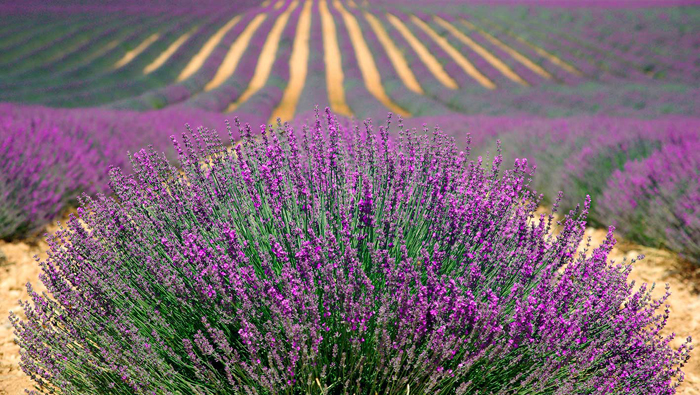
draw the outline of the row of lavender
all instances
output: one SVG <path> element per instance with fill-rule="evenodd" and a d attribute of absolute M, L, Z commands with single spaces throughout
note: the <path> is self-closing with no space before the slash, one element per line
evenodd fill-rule
<path fill-rule="evenodd" d="M 410 15 L 391 9 L 426 47 L 450 76 L 462 82 L 456 90 L 445 87 L 413 51 L 409 42 L 389 23 L 382 10 L 372 10 L 392 40 L 402 51 L 425 94 L 420 95 L 407 89 L 387 55 L 377 36 L 369 26 L 362 10 L 346 7 L 359 23 L 379 70 L 383 87 L 392 100 L 415 116 L 450 111 L 468 114 L 528 114 L 548 116 L 569 116 L 583 113 L 651 117 L 669 113 L 691 115 L 698 112 L 698 103 L 694 98 L 700 94 L 700 88 L 692 84 L 664 83 L 647 78 L 633 83 L 616 80 L 588 81 L 548 62 L 546 58 L 531 48 L 506 35 L 494 33 L 494 37 L 550 71 L 552 80 L 560 82 L 540 85 L 533 89 L 523 88 L 506 78 L 483 60 L 476 65 L 503 89 L 488 91 L 479 86 L 453 61 L 449 55 L 426 34 L 410 22 Z M 112 104 L 116 108 L 145 110 L 157 103 L 158 108 L 181 102 L 185 105 L 210 110 L 224 110 L 241 95 L 253 73 L 256 62 L 242 62 L 231 78 L 210 92 L 202 92 L 203 87 L 215 75 L 220 58 L 217 56 L 205 63 L 203 68 L 193 79 L 147 92 L 140 96 Z M 354 51 L 342 18 L 333 5 L 328 7 L 337 23 L 337 39 L 341 50 L 342 66 L 345 73 L 344 85 L 348 107 L 359 117 L 378 115 L 376 109 L 385 108 L 365 88 Z M 271 77 L 263 90 L 280 91 L 266 99 L 267 107 L 253 100 L 253 108 L 270 115 L 286 84 L 287 66 L 291 54 L 289 41 L 280 44 Z M 482 46 L 496 55 L 525 80 L 534 84 L 543 78 L 514 59 L 502 50 L 461 23 L 462 19 L 443 13 L 437 14 L 452 22 L 455 27 L 470 34 Z M 323 44 L 321 35 L 313 35 L 310 44 L 317 63 L 308 66 L 321 74 L 308 75 L 305 85 L 310 89 L 326 94 L 326 89 L 318 86 L 324 84 Z M 255 34 L 245 54 L 246 58 L 258 59 L 261 47 L 266 39 L 264 34 Z M 467 46 L 451 38 L 450 43 L 473 60 L 482 59 Z M 450 37 L 449 33 L 432 19 L 432 14 L 419 14 L 437 33 Z M 298 13 L 294 12 L 283 34 L 289 38 L 295 34 Z M 318 17 L 318 3 L 313 4 L 312 29 L 320 29 L 322 23 Z M 240 32 L 254 16 L 246 15 L 232 32 Z M 272 21 L 268 19 L 257 30 L 266 31 L 272 26 Z M 298 108 L 301 112 L 311 110 L 311 106 L 301 103 Z"/>
<path fill-rule="evenodd" d="M 560 191 L 566 191 L 561 203 L 565 209 L 571 209 L 587 195 L 593 199 L 590 221 L 599 227 L 611 223 L 617 227 L 617 232 L 628 239 L 642 244 L 676 251 L 689 261 L 700 264 L 700 156 L 696 154 L 700 148 L 700 121 L 696 118 L 683 118 L 669 117 L 651 120 L 628 119 L 612 117 L 579 117 L 559 119 L 547 119 L 527 117 L 498 117 L 454 115 L 408 119 L 407 125 L 420 128 L 423 123 L 438 125 L 456 139 L 464 142 L 464 134 L 470 132 L 474 148 L 485 154 L 495 146 L 496 139 L 500 139 L 509 152 L 508 159 L 527 158 L 538 170 L 533 185 L 551 203 L 556 200 Z"/>
<path fill-rule="evenodd" d="M 169 135 L 182 131 L 186 123 L 212 125 L 223 125 L 224 115 L 202 112 L 185 108 L 179 108 L 143 113 L 102 110 L 68 110 L 0 104 L 0 239 L 23 237 L 34 234 L 59 215 L 66 207 L 76 204 L 76 197 L 81 193 L 93 194 L 110 190 L 106 171 L 109 166 L 127 167 L 126 153 L 150 145 L 161 151 L 170 149 Z"/>
<path fill-rule="evenodd" d="M 555 55 L 589 77 L 606 80 L 617 78 L 636 81 L 644 81 L 650 78 L 676 81 L 697 82 L 700 77 L 696 56 L 699 44 L 698 30 L 700 15 L 695 7 L 656 8 L 632 10 L 628 9 L 611 10 L 603 7 L 566 8 L 520 7 L 473 7 L 461 8 L 455 4 L 426 5 L 425 12 L 459 14 L 472 23 L 506 42 L 518 45 L 534 45 Z M 412 12 L 417 8 L 412 2 L 403 9 Z"/>

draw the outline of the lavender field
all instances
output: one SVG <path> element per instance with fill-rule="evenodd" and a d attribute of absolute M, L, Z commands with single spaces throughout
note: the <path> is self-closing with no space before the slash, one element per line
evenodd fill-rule
<path fill-rule="evenodd" d="M 700 330 L 700 9 L 693 1 L 629 0 L 602 1 L 306 0 L 186 1 L 0 0 L 0 394 L 304 394 L 700 394 L 700 360 L 693 349 Z"/>

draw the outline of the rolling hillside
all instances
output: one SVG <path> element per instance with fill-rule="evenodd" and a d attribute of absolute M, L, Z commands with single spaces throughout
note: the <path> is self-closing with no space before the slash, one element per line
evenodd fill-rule
<path fill-rule="evenodd" d="M 468 114 L 532 114 L 548 116 L 604 113 L 610 115 L 653 116 L 666 113 L 690 115 L 697 113 L 700 94 L 700 65 L 696 55 L 700 42 L 700 13 L 695 7 L 610 10 L 570 8 L 543 8 L 434 5 L 429 7 L 333 0 L 277 0 L 260 4 L 194 8 L 174 6 L 167 12 L 144 12 L 128 2 L 113 8 L 78 6 L 64 8 L 58 19 L 39 8 L 27 14 L 6 5 L 0 45 L 0 101 L 63 107 L 101 107 L 136 110 L 183 106 L 224 113 L 258 113 L 273 121 L 278 115 L 288 119 L 313 107 L 300 98 L 325 97 L 335 113 L 346 115 L 376 115 L 388 110 L 406 117 L 452 112 Z"/>

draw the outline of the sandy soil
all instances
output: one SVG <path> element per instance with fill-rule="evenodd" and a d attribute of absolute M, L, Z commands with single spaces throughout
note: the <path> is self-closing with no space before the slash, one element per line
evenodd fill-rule
<path fill-rule="evenodd" d="M 40 272 L 38 264 L 32 256 L 37 255 L 42 259 L 46 258 L 46 252 L 48 245 L 42 241 L 32 245 L 24 242 L 6 243 L 0 241 L 0 249 L 6 257 L 5 261 L 0 263 L 0 395 L 8 395 L 23 394 L 25 388 L 33 388 L 32 381 L 19 369 L 19 347 L 15 343 L 13 330 L 8 317 L 10 311 L 20 313 L 19 300 L 28 300 L 25 284 L 30 281 L 38 292 L 46 290 L 37 278 Z"/>
<path fill-rule="evenodd" d="M 256 16 L 237 37 L 235 41 L 231 46 L 212 79 L 205 85 L 204 90 L 206 92 L 210 91 L 220 86 L 229 78 L 233 75 L 249 43 L 257 30 L 267 17 L 267 14 L 261 13 Z"/>
<path fill-rule="evenodd" d="M 241 18 L 241 15 L 237 15 L 218 30 L 215 34 L 210 37 L 200 50 L 189 62 L 177 78 L 177 82 L 180 82 L 188 78 L 200 70 L 209 56 L 214 50 L 229 30 L 233 28 L 238 23 Z"/>
<path fill-rule="evenodd" d="M 234 102 L 229 105 L 225 111 L 227 113 L 234 111 L 243 103 L 260 90 L 266 85 L 272 70 L 276 57 L 281 39 L 292 13 L 297 7 L 300 1 L 296 0 L 291 2 L 287 9 L 278 16 L 267 37 L 264 43 L 255 68 L 255 71 L 246 89 Z M 241 42 L 241 51 L 237 54 L 238 58 L 237 63 L 241 59 L 249 45 L 255 31 L 253 30 L 247 40 L 242 40 L 243 35 L 237 40 L 235 45 Z M 282 0 L 275 5 L 275 9 L 281 8 Z M 231 73 L 235 72 L 235 65 Z M 230 78 L 230 75 L 225 78 Z"/>
<path fill-rule="evenodd" d="M 46 258 L 47 244 L 42 241 L 32 244 L 24 242 L 5 243 L 0 241 L 0 251 L 5 254 L 7 259 L 0 263 L 0 395 L 13 395 L 23 393 L 23 388 L 32 388 L 32 383 L 23 373 L 18 366 L 19 358 L 19 348 L 15 343 L 12 328 L 8 319 L 9 311 L 20 312 L 18 300 L 27 298 L 25 284 L 30 280 L 38 291 L 45 290 L 38 281 L 39 268 L 32 256 L 37 255 L 41 258 Z M 635 280 L 638 284 L 655 282 L 661 284 L 655 289 L 656 296 L 661 296 L 664 291 L 663 283 L 670 283 L 672 294 L 668 302 L 671 312 L 666 332 L 674 332 L 678 335 L 672 344 L 677 348 L 689 334 L 697 342 L 700 337 L 700 296 L 697 292 L 698 279 L 693 280 L 689 274 L 692 270 L 672 253 L 619 241 L 610 258 L 618 261 L 624 258 L 631 259 L 643 253 L 646 258 L 635 263 L 630 280 Z M 684 369 L 687 378 L 678 393 L 684 395 L 700 395 L 700 355 L 697 351 Z M 589 228 L 587 234 L 592 237 L 593 245 L 598 245 L 605 238 L 606 230 Z"/>

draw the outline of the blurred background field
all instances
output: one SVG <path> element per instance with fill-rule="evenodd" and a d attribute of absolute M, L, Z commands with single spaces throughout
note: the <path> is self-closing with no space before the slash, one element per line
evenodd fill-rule
<path fill-rule="evenodd" d="M 150 144 L 174 158 L 170 137 L 185 131 L 185 124 L 217 128 L 225 141 L 230 141 L 223 122 L 237 116 L 257 132 L 262 124 L 275 123 L 278 117 L 299 126 L 313 113 L 314 106 L 328 107 L 351 122 L 371 117 L 376 125 L 384 123 L 388 111 L 403 118 L 406 127 L 439 126 L 465 148 L 468 132 L 476 153 L 493 153 L 499 139 L 508 162 L 524 156 L 537 170 L 534 186 L 551 204 L 564 189 L 563 207 L 572 208 L 589 194 L 593 200 L 590 227 L 617 226 L 616 234 L 626 241 L 615 257 L 643 251 L 652 258 L 638 263 L 632 277 L 648 282 L 673 283 L 672 329 L 683 339 L 688 333 L 700 338 L 697 273 L 700 263 L 700 10 L 692 1 L 565 1 L 543 0 L 483 2 L 433 1 L 296 0 L 236 1 L 112 1 L 61 0 L 53 1 L 0 1 L 0 240 L 0 301 L 0 393 L 17 393 L 31 382 L 21 374 L 7 314 L 25 294 L 24 281 L 36 282 L 37 268 L 30 256 L 46 251 L 40 236 L 46 227 L 76 205 L 79 193 L 109 192 L 108 166 L 129 167 L 127 154 Z M 691 359 L 682 393 L 700 394 L 700 363 Z M 391 138 L 398 137 L 394 116 Z"/>

